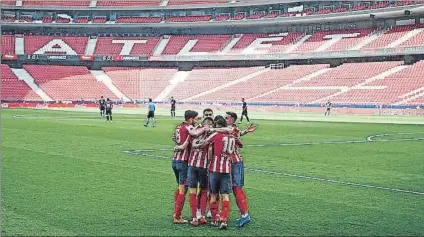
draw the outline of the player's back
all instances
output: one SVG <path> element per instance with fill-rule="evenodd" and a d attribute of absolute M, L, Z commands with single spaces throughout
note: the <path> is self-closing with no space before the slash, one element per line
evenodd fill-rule
<path fill-rule="evenodd" d="M 192 145 L 189 158 L 189 165 L 192 166 L 196 167 L 205 168 L 207 167 L 207 160 L 208 148 L 210 147 L 198 147 L 194 145 L 199 144 L 200 144 L 207 138 L 207 134 L 205 133 L 204 133 L 195 138 L 191 136 L 191 145 Z M 198 126 L 196 129 L 200 129 Z"/>
<path fill-rule="evenodd" d="M 235 150 L 236 140 L 234 136 L 230 134 L 215 133 L 211 135 L 211 139 L 213 143 L 213 155 L 211 159 L 210 166 L 210 171 L 214 172 L 225 173 L 231 173 L 231 157 Z"/>

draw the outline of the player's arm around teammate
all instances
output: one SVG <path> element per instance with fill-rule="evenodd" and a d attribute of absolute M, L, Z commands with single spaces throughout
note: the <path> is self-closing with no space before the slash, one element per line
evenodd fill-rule
<path fill-rule="evenodd" d="M 234 136 L 215 132 L 202 142 L 203 143 L 193 145 L 196 147 L 207 147 L 211 144 L 213 144 L 214 153 L 211 159 L 209 170 L 209 189 L 211 197 L 209 207 L 212 213 L 212 225 L 218 226 L 218 222 L 220 221 L 220 228 L 224 229 L 227 228 L 227 224 L 230 207 L 230 200 L 229 195 L 231 192 L 231 153 L 234 149 L 235 143 Z M 221 115 L 214 118 L 215 126 L 219 128 L 228 126 L 225 120 Z M 219 205 L 217 198 L 220 193 L 222 196 L 222 209 L 220 219 L 218 219 Z"/>

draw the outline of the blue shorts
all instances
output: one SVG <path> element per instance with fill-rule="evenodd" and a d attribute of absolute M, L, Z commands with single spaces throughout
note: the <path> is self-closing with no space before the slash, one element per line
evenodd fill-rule
<path fill-rule="evenodd" d="M 202 190 L 207 189 L 207 170 L 206 168 L 202 168 L 190 166 L 188 168 L 188 187 L 191 188 L 197 188 L 197 184 L 200 183 L 200 189 Z"/>
<path fill-rule="evenodd" d="M 210 172 L 209 177 L 209 190 L 211 194 L 229 194 L 232 192 L 231 181 L 231 175 L 228 173 L 224 173 Z"/>
<path fill-rule="evenodd" d="M 244 162 L 242 161 L 235 163 L 232 164 L 232 185 L 236 187 L 243 187 L 244 185 Z"/>
<path fill-rule="evenodd" d="M 177 183 L 180 185 L 184 185 L 187 179 L 187 175 L 188 163 L 187 161 L 177 161 L 173 160 L 172 163 L 172 168 L 174 172 L 176 179 Z"/>

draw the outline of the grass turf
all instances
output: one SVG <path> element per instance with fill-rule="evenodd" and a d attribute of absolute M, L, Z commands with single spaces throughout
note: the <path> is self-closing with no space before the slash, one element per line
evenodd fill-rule
<path fill-rule="evenodd" d="M 87 235 L 98 236 L 161 235 L 194 235 L 198 236 L 211 235 L 233 236 L 270 235 L 424 235 L 424 196 L 379 189 L 352 186 L 262 172 L 246 171 L 246 191 L 252 223 L 242 229 L 237 229 L 233 222 L 239 215 L 234 199 L 231 203 L 230 228 L 224 232 L 205 225 L 197 228 L 186 225 L 175 225 L 171 223 L 175 182 L 170 160 L 124 153 L 122 150 L 172 148 L 171 136 L 174 127 L 180 120 L 158 119 L 156 128 L 146 128 L 142 126 L 144 118 L 136 115 L 114 115 L 115 124 L 106 124 L 97 114 L 89 113 L 25 110 L 2 110 L 2 236 L 23 235 Z M 423 125 L 404 125 L 279 121 L 260 120 L 258 131 L 243 138 L 245 144 L 266 144 L 275 146 L 247 147 L 242 150 L 247 168 L 317 177 L 392 188 L 424 192 L 424 141 L 375 142 L 352 144 L 333 144 L 281 146 L 275 144 L 330 141 L 362 140 L 371 135 L 400 132 L 424 132 Z M 424 134 L 404 134 L 375 138 L 375 140 L 388 139 L 423 138 Z M 160 151 L 152 154 L 171 157 L 171 151 Z M 189 206 L 186 201 L 184 216 L 189 218 Z"/>

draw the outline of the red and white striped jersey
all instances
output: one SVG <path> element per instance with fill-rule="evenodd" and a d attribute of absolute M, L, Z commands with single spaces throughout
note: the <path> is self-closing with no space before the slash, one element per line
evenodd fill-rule
<path fill-rule="evenodd" d="M 203 134 L 196 138 L 191 137 L 191 141 L 192 147 L 190 153 L 188 165 L 190 166 L 202 168 L 207 168 L 208 162 L 207 157 L 208 151 L 208 147 L 200 148 L 194 147 L 196 146 L 193 145 L 202 143 L 207 137 L 207 134 Z"/>
<path fill-rule="evenodd" d="M 232 163 L 237 163 L 244 160 L 243 159 L 242 156 L 240 152 L 240 147 L 237 142 L 235 145 L 235 149 L 233 155 L 232 153 L 231 159 Z M 235 137 L 240 138 L 241 134 L 240 136 L 241 131 L 240 130 L 237 126 L 237 125 L 234 124 L 229 126 L 231 128 L 233 128 L 233 130 L 231 134 Z"/>
<path fill-rule="evenodd" d="M 210 172 L 227 173 L 231 173 L 231 157 L 235 150 L 236 141 L 234 136 L 230 134 L 226 134 L 220 133 L 215 132 L 206 139 L 206 140 L 212 144 L 213 148 L 213 154 L 210 161 L 209 170 Z"/>
<path fill-rule="evenodd" d="M 184 122 L 177 126 L 174 135 L 176 144 L 178 145 L 182 145 L 188 138 L 189 140 L 189 130 L 193 128 L 193 126 L 188 124 Z M 190 143 L 189 145 L 186 149 L 179 151 L 174 152 L 173 160 L 180 161 L 186 161 L 188 160 L 191 148 L 191 147 Z"/>

